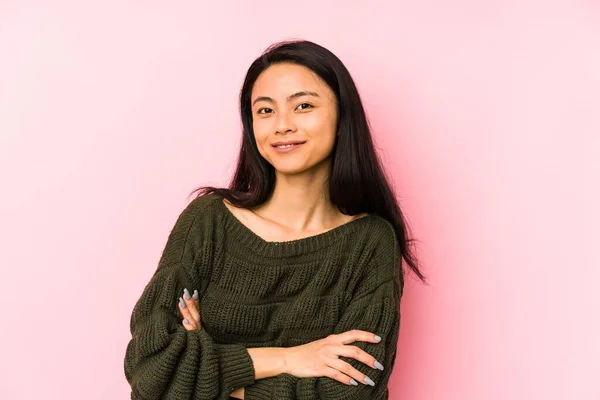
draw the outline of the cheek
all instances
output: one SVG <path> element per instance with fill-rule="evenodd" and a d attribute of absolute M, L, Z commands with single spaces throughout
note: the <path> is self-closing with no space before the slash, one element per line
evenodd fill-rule
<path fill-rule="evenodd" d="M 266 137 L 272 128 L 272 122 L 268 119 L 264 119 L 256 118 L 253 122 L 253 127 L 254 133 L 257 138 L 259 137 L 264 138 Z"/>
<path fill-rule="evenodd" d="M 312 118 L 306 121 L 305 127 L 311 132 L 313 136 L 317 139 L 323 144 L 332 146 L 335 140 L 336 136 L 335 128 L 336 126 L 335 121 L 332 122 L 329 118 L 321 118 Z"/>
<path fill-rule="evenodd" d="M 267 130 L 264 123 L 257 122 L 259 123 L 253 123 L 253 128 L 255 140 L 260 154 L 265 158 L 265 148 L 268 144 L 265 142 L 268 137 Z"/>

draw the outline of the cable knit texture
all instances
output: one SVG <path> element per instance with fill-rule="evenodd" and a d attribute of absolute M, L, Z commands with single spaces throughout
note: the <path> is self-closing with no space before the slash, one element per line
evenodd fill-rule
<path fill-rule="evenodd" d="M 227 399 L 236 389 L 244 387 L 246 400 L 387 399 L 389 378 L 394 364 L 400 325 L 400 303 L 404 281 L 398 265 L 399 251 L 392 225 L 380 216 L 369 215 L 320 234 L 287 242 L 269 242 L 261 238 L 238 220 L 224 204 L 222 197 L 212 194 L 195 198 L 181 213 L 169 235 L 157 268 L 133 309 L 130 325 L 132 337 L 127 347 L 124 362 L 125 375 L 132 388 L 131 399 Z M 356 386 L 346 385 L 328 377 L 300 378 L 286 374 L 255 381 L 254 365 L 246 349 L 258 347 L 293 347 L 358 328 L 382 336 L 381 343 L 353 342 L 385 366 L 382 372 L 352 358 L 340 357 L 376 382 L 374 387 L 360 383 Z M 185 288 L 199 290 L 202 330 L 186 331 L 176 303 Z"/>

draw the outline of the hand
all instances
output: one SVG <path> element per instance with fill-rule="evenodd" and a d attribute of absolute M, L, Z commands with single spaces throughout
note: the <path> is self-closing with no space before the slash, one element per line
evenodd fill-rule
<path fill-rule="evenodd" d="M 182 323 L 185 329 L 190 331 L 197 329 L 201 329 L 200 318 L 199 295 L 197 290 L 194 290 L 193 298 L 190 294 L 187 288 L 184 291 L 183 296 L 179 298 L 178 305 L 180 311 L 183 317 Z"/>
<path fill-rule="evenodd" d="M 201 329 L 200 318 L 199 297 L 199 293 L 195 289 L 192 297 L 186 287 L 184 290 L 183 296 L 179 298 L 178 305 L 180 311 L 184 319 L 182 323 L 185 329 L 190 331 L 197 329 Z M 244 388 L 242 387 L 231 393 L 231 396 L 238 399 L 244 399 Z"/>
<path fill-rule="evenodd" d="M 374 369 L 376 364 L 378 369 L 382 370 L 383 366 L 377 362 L 375 358 L 356 346 L 345 345 L 357 341 L 362 341 L 374 343 L 379 343 L 374 334 L 359 330 L 352 330 L 339 334 L 332 334 L 325 338 L 302 345 L 285 349 L 285 372 L 299 378 L 312 377 L 328 377 L 348 385 L 356 385 L 360 382 L 374 386 L 374 382 L 349 364 L 337 357 L 343 356 L 355 359 L 364 363 Z"/>

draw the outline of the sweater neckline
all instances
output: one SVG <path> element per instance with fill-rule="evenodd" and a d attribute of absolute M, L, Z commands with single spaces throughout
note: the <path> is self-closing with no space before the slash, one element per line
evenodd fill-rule
<path fill-rule="evenodd" d="M 235 236 L 235 240 L 257 254 L 274 257 L 283 256 L 291 256 L 315 252 L 336 242 L 343 237 L 352 233 L 364 226 L 373 217 L 372 213 L 345 223 L 326 231 L 313 235 L 302 238 L 285 241 L 268 241 L 260 236 L 240 221 L 227 207 L 224 203 L 222 196 L 217 196 L 216 200 L 225 218 L 226 224 L 229 232 Z"/>

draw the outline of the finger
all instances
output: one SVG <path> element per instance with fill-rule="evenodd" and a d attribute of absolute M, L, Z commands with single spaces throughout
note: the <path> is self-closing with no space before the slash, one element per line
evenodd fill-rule
<path fill-rule="evenodd" d="M 193 299 L 195 306 L 196 304 L 196 308 L 198 311 L 199 314 L 200 312 L 199 293 L 197 289 L 194 290 Z M 201 328 L 201 322 L 200 315 L 198 315 L 198 321 L 197 319 L 198 325 L 198 327 Z"/>
<path fill-rule="evenodd" d="M 324 376 L 328 377 L 335 380 L 347 385 L 349 385 L 358 386 L 358 382 L 354 379 L 344 374 L 338 370 L 330 367 L 328 367 L 324 373 Z"/>
<path fill-rule="evenodd" d="M 382 370 L 384 369 L 383 365 L 380 363 L 371 355 L 357 346 L 344 345 L 334 349 L 338 356 L 343 356 L 355 359 L 367 365 L 372 368 Z"/>
<path fill-rule="evenodd" d="M 195 320 L 191 317 L 190 311 L 183 299 L 183 298 L 179 297 L 178 307 L 184 319 L 187 319 L 189 323 L 192 327 L 193 329 L 197 329 L 198 325 Z"/>
<path fill-rule="evenodd" d="M 194 330 L 194 327 L 190 324 L 188 319 L 186 318 L 184 318 L 182 322 L 185 329 L 189 331 Z"/>
<path fill-rule="evenodd" d="M 186 287 L 184 290 L 183 297 L 184 301 L 192 319 L 197 323 L 199 323 L 200 319 L 199 309 L 197 304 L 196 303 L 192 298 L 190 293 Z"/>
<path fill-rule="evenodd" d="M 193 299 L 195 303 L 197 306 L 198 310 L 200 310 L 199 303 L 199 293 L 197 289 L 195 289 L 193 295 Z"/>
<path fill-rule="evenodd" d="M 355 379 L 355 381 L 360 382 L 366 385 L 374 386 L 374 382 L 366 375 L 362 373 L 353 367 L 348 363 L 340 359 L 330 358 L 327 362 L 328 366 L 338 371 L 343 375 L 345 380 L 348 377 Z"/>
<path fill-rule="evenodd" d="M 351 343 L 357 341 L 362 341 L 374 343 L 379 343 L 381 340 L 381 338 L 373 333 L 355 329 L 336 335 L 342 344 L 346 344 Z"/>

